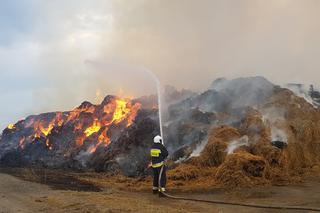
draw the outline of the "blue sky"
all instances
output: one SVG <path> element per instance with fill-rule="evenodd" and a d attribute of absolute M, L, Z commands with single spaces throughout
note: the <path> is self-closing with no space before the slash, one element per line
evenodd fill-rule
<path fill-rule="evenodd" d="M 102 94 L 117 93 L 120 89 L 130 96 L 154 92 L 154 82 L 137 70 L 143 67 L 151 70 L 158 76 L 163 84 L 170 84 L 180 88 L 188 88 L 200 91 L 208 86 L 215 78 L 223 76 L 230 78 L 242 76 L 262 75 L 278 84 L 290 82 L 315 83 L 319 82 L 320 29 L 319 18 L 320 0 L 245 0 L 241 1 L 223 0 L 69 0 L 2 0 L 0 10 L 0 96 L 1 100 L 0 111 L 0 129 L 31 114 L 57 110 L 69 110 L 86 100 L 98 102 L 95 94 L 99 90 Z M 93 66 L 97 62 L 104 66 Z"/>

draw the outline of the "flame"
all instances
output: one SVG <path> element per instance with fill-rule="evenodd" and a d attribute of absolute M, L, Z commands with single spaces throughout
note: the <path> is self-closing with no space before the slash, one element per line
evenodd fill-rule
<path fill-rule="evenodd" d="M 114 123 L 114 124 L 118 124 L 126 119 L 127 121 L 127 127 L 131 125 L 132 125 L 133 122 L 136 116 L 138 111 L 141 107 L 141 103 L 137 103 L 132 106 L 131 102 L 128 100 L 119 98 L 104 106 L 104 111 L 106 114 L 110 114 L 113 112 L 112 118 L 110 122 L 103 123 L 105 128 L 98 138 L 98 143 L 89 147 L 87 151 L 90 154 L 95 152 L 100 145 L 108 146 L 111 142 L 111 141 L 107 134 L 108 130 L 108 126 L 109 126 Z M 101 129 L 101 125 L 98 120 L 95 120 L 92 126 L 86 129 L 85 133 L 87 137 L 94 133 L 99 131 Z M 79 144 L 81 141 L 81 139 L 79 139 Z"/>
<path fill-rule="evenodd" d="M 74 109 L 76 110 L 71 111 L 68 117 L 66 122 L 72 121 L 73 120 L 77 118 L 81 112 L 82 111 L 77 110 L 79 109 Z"/>
<path fill-rule="evenodd" d="M 61 112 L 57 112 L 54 118 L 47 124 L 40 120 L 33 121 L 33 128 L 35 133 L 34 136 L 36 138 L 40 138 L 41 134 L 42 135 L 46 137 L 50 134 L 51 134 L 51 132 L 55 126 L 62 126 L 64 122 L 63 115 Z"/>
<path fill-rule="evenodd" d="M 100 145 L 104 144 L 104 146 L 108 146 L 111 142 L 111 141 L 107 134 L 108 128 L 112 123 L 117 124 L 121 122 L 126 119 L 127 119 L 127 127 L 131 125 L 132 125 L 133 122 L 139 109 L 141 108 L 141 104 L 138 103 L 132 106 L 131 102 L 128 101 L 130 100 L 119 98 L 104 107 L 104 111 L 107 115 L 113 112 L 112 119 L 111 121 L 104 124 L 105 128 L 103 132 L 99 135 L 98 139 L 98 143 L 94 145 L 91 145 L 87 150 L 90 154 L 95 152 Z M 96 120 L 95 120 L 92 126 L 86 129 L 85 133 L 87 137 L 94 133 L 99 131 L 101 128 L 101 124 Z"/>
<path fill-rule="evenodd" d="M 108 118 L 111 113 L 113 113 L 112 116 L 111 120 L 109 120 L 106 122 L 104 122 L 104 125 L 109 125 L 113 123 L 117 124 L 121 122 L 126 119 L 128 123 L 127 122 L 127 127 L 131 125 L 132 125 L 133 122 L 137 114 L 137 113 L 141 107 L 141 103 L 137 103 L 133 105 L 132 104 L 129 99 L 119 98 L 104 106 L 104 111 L 107 115 L 104 117 Z"/>
<path fill-rule="evenodd" d="M 63 118 L 61 117 L 63 116 L 62 112 L 57 112 L 56 115 L 56 122 L 58 126 L 62 126 L 64 122 Z"/>
<path fill-rule="evenodd" d="M 47 128 L 43 127 L 44 126 L 40 123 L 39 127 L 41 132 L 46 136 L 48 136 L 51 132 L 51 131 L 54 127 L 54 126 L 51 122 Z"/>
<path fill-rule="evenodd" d="M 110 139 L 107 135 L 107 130 L 109 129 L 105 129 L 99 137 L 98 140 L 99 141 L 96 145 L 92 145 L 88 148 L 87 152 L 91 154 L 95 152 L 100 145 L 104 144 L 105 147 L 109 145 L 111 143 Z"/>
<path fill-rule="evenodd" d="M 93 126 L 88 127 L 85 131 L 84 133 L 85 133 L 87 137 L 88 137 L 94 133 L 98 132 L 100 130 L 101 126 L 98 120 L 99 119 L 95 119 L 92 125 Z"/>
<path fill-rule="evenodd" d="M 90 154 L 94 153 L 97 149 L 97 148 L 103 144 L 104 144 L 105 147 L 109 145 L 111 142 L 110 138 L 107 135 L 108 128 L 106 128 L 100 135 L 98 138 L 98 143 L 96 144 L 91 145 L 88 149 L 87 152 Z"/>
<path fill-rule="evenodd" d="M 131 112 L 129 115 L 127 121 L 128 119 L 128 122 L 127 127 L 131 126 L 133 123 L 137 115 L 137 114 L 141 107 L 141 104 L 139 103 L 137 103 L 132 107 Z"/>
<path fill-rule="evenodd" d="M 11 130 L 14 129 L 15 129 L 15 125 L 14 124 L 10 124 L 6 127 Z"/>
<path fill-rule="evenodd" d="M 36 132 L 34 135 L 34 136 L 33 140 L 34 139 L 40 138 L 40 133 Z"/>
<path fill-rule="evenodd" d="M 109 145 L 111 141 L 110 140 L 110 139 L 107 135 L 108 128 L 106 128 L 101 134 L 98 139 L 98 141 L 102 143 L 102 142 L 106 144 L 107 145 Z"/>
<path fill-rule="evenodd" d="M 90 113 L 94 113 L 95 109 L 95 106 L 89 106 L 91 107 L 81 108 L 77 108 L 71 111 L 66 121 L 67 122 L 75 120 L 80 114 L 80 113 L 85 112 Z"/>
<path fill-rule="evenodd" d="M 37 121 L 36 123 L 35 121 L 34 127 L 35 133 L 35 137 L 40 137 L 42 133 L 44 136 L 48 136 L 51 132 L 52 128 L 53 130 L 54 125 L 51 121 L 48 126 L 45 127 L 45 123 L 44 125 L 41 121 Z"/>
<path fill-rule="evenodd" d="M 116 108 L 114 112 L 112 122 L 118 123 L 125 119 L 129 112 L 130 112 L 130 108 L 127 106 L 128 102 L 124 99 L 117 99 L 116 102 Z"/>
<path fill-rule="evenodd" d="M 105 147 L 106 146 L 110 143 L 110 141 L 108 142 L 101 141 L 99 142 L 95 145 L 91 145 L 87 151 L 87 152 L 91 154 L 94 153 L 101 144 L 105 143 Z"/>
<path fill-rule="evenodd" d="M 46 146 L 48 150 L 53 150 L 53 145 L 48 137 L 52 132 L 53 130 L 60 131 L 61 128 L 55 128 L 58 127 L 72 127 L 75 139 L 74 143 L 76 147 L 88 147 L 86 151 L 90 154 L 96 152 L 97 149 L 102 146 L 107 147 L 111 142 L 109 129 L 111 126 L 115 127 L 119 125 L 121 128 L 128 127 L 132 125 L 141 107 L 141 103 L 132 103 L 131 99 L 127 98 L 111 98 L 107 105 L 102 106 L 104 113 L 100 114 L 100 105 L 89 105 L 76 108 L 69 113 L 57 112 L 51 120 L 44 120 L 35 117 L 29 120 L 25 127 L 28 128 L 30 127 L 34 129 L 33 134 L 20 139 L 19 146 L 24 149 L 26 142 L 30 141 L 42 143 Z M 90 126 L 87 125 L 86 119 L 94 117 Z M 15 127 L 13 124 L 8 126 L 9 129 L 14 129 Z M 85 141 L 93 144 L 84 144 Z M 88 115 L 81 113 L 93 113 Z M 100 91 L 97 91 L 97 95 L 99 95 Z M 88 136 L 91 138 L 87 140 Z"/>

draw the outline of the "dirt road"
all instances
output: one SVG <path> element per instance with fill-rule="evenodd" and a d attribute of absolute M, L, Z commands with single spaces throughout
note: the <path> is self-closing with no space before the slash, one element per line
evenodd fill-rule
<path fill-rule="evenodd" d="M 215 212 L 219 213 L 244 212 L 264 212 L 268 213 L 279 212 L 291 212 L 289 211 L 269 210 L 240 207 L 216 205 L 211 204 L 164 199 L 160 199 L 152 194 L 140 192 L 127 192 L 122 190 L 110 189 L 106 189 L 101 192 L 83 192 L 63 190 L 54 190 L 45 185 L 24 181 L 12 176 L 0 173 L 0 213 L 23 212 L 84 212 L 105 212 L 109 213 L 124 212 L 139 212 L 143 213 L 152 212 L 158 212 L 160 213 L 171 212 L 175 213 L 179 212 L 183 213 L 188 212 Z M 185 196 L 209 199 L 216 199 L 234 201 L 242 201 L 254 203 L 282 205 L 297 205 L 312 206 L 320 208 L 320 182 L 313 182 L 304 185 L 285 187 L 270 187 L 262 189 L 249 189 L 238 191 L 228 192 L 219 191 L 209 194 L 183 194 Z M 304 211 L 295 211 L 299 213 Z"/>

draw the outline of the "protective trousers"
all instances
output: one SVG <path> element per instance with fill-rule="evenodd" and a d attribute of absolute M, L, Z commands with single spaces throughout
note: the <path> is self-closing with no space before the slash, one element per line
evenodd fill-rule
<path fill-rule="evenodd" d="M 165 191 L 166 181 L 166 169 L 165 165 L 155 168 L 153 168 L 153 176 L 154 174 L 153 183 L 153 187 L 154 189 L 158 189 L 160 191 Z"/>

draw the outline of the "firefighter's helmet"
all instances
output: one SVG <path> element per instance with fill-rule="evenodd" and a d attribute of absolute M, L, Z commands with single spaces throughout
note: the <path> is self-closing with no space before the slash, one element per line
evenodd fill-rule
<path fill-rule="evenodd" d="M 158 135 L 154 137 L 154 143 L 162 143 L 162 137 Z"/>

